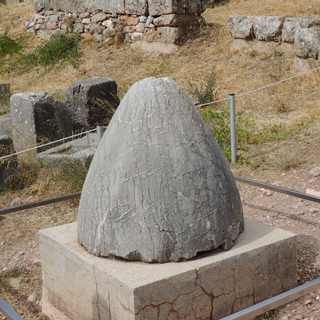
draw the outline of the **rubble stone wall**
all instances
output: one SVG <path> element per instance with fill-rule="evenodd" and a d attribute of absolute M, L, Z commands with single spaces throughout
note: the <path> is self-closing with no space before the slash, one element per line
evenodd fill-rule
<path fill-rule="evenodd" d="M 94 35 L 96 41 L 114 42 L 118 43 L 145 40 L 148 42 L 178 43 L 191 27 L 199 25 L 199 20 L 203 20 L 200 14 L 205 10 L 205 0 L 184 0 L 180 1 L 176 0 L 113 0 L 109 1 L 103 0 L 94 1 L 90 0 L 73 0 L 69 1 L 57 0 L 35 0 L 35 8 L 37 13 L 33 15 L 32 20 L 26 23 L 27 32 L 37 35 L 43 39 L 49 39 L 52 34 L 57 34 L 61 32 L 90 33 Z"/>

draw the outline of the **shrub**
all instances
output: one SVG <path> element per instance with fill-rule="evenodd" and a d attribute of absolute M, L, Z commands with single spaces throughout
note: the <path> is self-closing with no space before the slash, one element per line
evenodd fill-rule
<path fill-rule="evenodd" d="M 216 83 L 216 78 L 215 67 L 213 67 L 206 84 L 205 87 L 201 84 L 200 88 L 194 87 L 192 83 L 189 80 L 189 90 L 192 96 L 195 100 L 199 101 L 200 104 L 208 103 L 214 101 L 217 95 L 217 90 L 215 89 Z"/>

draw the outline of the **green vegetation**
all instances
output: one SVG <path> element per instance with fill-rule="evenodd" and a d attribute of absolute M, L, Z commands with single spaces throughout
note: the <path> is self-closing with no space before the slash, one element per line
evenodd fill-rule
<path fill-rule="evenodd" d="M 38 66 L 44 67 L 44 72 L 40 73 L 43 75 L 51 70 L 55 67 L 60 68 L 68 64 L 70 64 L 77 69 L 80 63 L 80 58 L 82 54 L 79 50 L 79 44 L 82 36 L 78 34 L 62 34 L 52 35 L 50 39 L 41 45 L 26 53 L 25 54 L 26 48 L 22 46 L 22 40 L 13 40 L 5 34 L 0 37 L 0 65 L 1 69 L 0 74 L 11 73 L 20 74 L 29 71 Z M 6 48 L 2 54 L 1 52 L 1 46 Z"/>
<path fill-rule="evenodd" d="M 192 96 L 195 100 L 199 101 L 200 104 L 208 103 L 214 101 L 217 95 L 217 90 L 215 89 L 216 83 L 216 78 L 215 67 L 213 67 L 208 79 L 208 80 L 205 86 L 203 86 L 203 84 L 198 88 L 193 86 L 193 85 L 189 80 L 189 90 Z"/>
<path fill-rule="evenodd" d="M 248 146 L 253 144 L 258 145 L 265 142 L 284 140 L 290 136 L 293 136 L 297 133 L 304 127 L 310 124 L 314 118 L 314 115 L 311 115 L 308 121 L 297 124 L 293 129 L 281 123 L 278 125 L 274 124 L 264 125 L 259 129 L 255 123 L 253 115 L 251 114 L 247 116 L 243 115 L 239 115 L 236 120 L 237 140 L 237 149 L 243 152 L 246 151 Z M 220 111 L 215 111 L 209 108 L 207 108 L 200 111 L 201 115 L 205 121 L 212 129 L 214 135 L 226 158 L 231 160 L 230 116 L 228 108 L 224 108 Z M 238 156 L 238 162 L 244 162 L 248 164 L 254 165 L 243 153 Z"/>
<path fill-rule="evenodd" d="M 23 269 L 23 267 L 21 266 L 17 266 L 11 269 L 7 270 L 1 274 L 1 278 L 14 278 L 18 277 L 21 273 Z"/>
<path fill-rule="evenodd" d="M 4 33 L 0 38 L 0 59 L 4 58 L 6 55 L 10 55 L 11 56 L 14 54 L 20 53 L 22 51 L 23 47 L 21 41 L 22 40 L 15 40 L 11 38 L 6 34 L 8 33 Z"/>

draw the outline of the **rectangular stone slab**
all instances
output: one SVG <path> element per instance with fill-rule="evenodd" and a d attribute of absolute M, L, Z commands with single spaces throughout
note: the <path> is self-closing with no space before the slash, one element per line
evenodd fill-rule
<path fill-rule="evenodd" d="M 211 254 L 205 254 L 201 257 L 183 262 L 156 264 L 137 262 L 127 262 L 116 259 L 108 259 L 95 256 L 87 252 L 77 241 L 77 222 L 40 231 L 41 253 L 43 284 L 43 313 L 55 319 L 91 320 L 100 319 L 125 320 L 138 319 L 218 319 L 248 307 L 296 286 L 297 279 L 296 266 L 296 236 L 292 233 L 245 218 L 245 230 L 238 238 L 234 247 L 228 251 L 222 251 Z"/>

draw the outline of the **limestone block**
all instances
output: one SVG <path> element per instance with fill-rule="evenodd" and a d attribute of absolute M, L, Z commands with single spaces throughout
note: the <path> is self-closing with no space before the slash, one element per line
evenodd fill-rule
<path fill-rule="evenodd" d="M 69 113 L 64 102 L 58 100 L 44 92 L 38 92 L 36 93 L 20 93 L 12 95 L 10 99 L 10 108 L 12 117 L 13 139 L 14 147 L 17 152 L 34 147 L 38 144 L 42 144 L 47 142 L 52 141 L 68 136 L 72 135 L 72 124 Z M 23 153 L 18 156 L 20 160 L 28 161 L 30 158 L 35 156 L 37 152 L 35 149 L 27 153 Z"/>
<path fill-rule="evenodd" d="M 114 37 L 115 35 L 115 29 L 113 28 L 107 28 L 109 29 L 105 29 L 103 32 L 103 35 L 107 37 Z"/>
<path fill-rule="evenodd" d="M 46 24 L 46 28 L 49 30 L 56 30 L 58 26 L 57 27 L 57 23 L 49 22 Z"/>
<path fill-rule="evenodd" d="M 108 124 L 114 112 L 119 104 L 119 99 L 117 96 L 117 84 L 113 79 L 109 78 L 94 77 L 89 79 L 81 80 L 77 82 L 66 90 L 67 102 L 67 106 L 71 113 L 74 124 L 77 129 L 87 129 L 95 127 L 97 123 L 101 123 Z"/>
<path fill-rule="evenodd" d="M 178 13 L 200 13 L 204 12 L 206 8 L 205 1 L 203 0 L 198 0 L 192 1 L 184 0 L 178 1 L 180 0 L 148 0 L 149 12 L 150 16 L 155 16 L 167 14 Z"/>
<path fill-rule="evenodd" d="M 13 138 L 12 131 L 12 125 L 11 114 L 9 113 L 10 114 L 5 114 L 1 116 L 0 117 L 0 134 L 2 134 L 6 135 L 10 138 L 12 139 Z"/>
<path fill-rule="evenodd" d="M 192 102 L 178 85 L 170 78 L 148 78 L 134 84 L 123 99 L 108 127 L 93 159 L 83 188 L 78 215 L 78 232 L 79 242 L 92 253 L 103 256 L 117 256 L 130 260 L 154 261 L 165 262 L 192 258 L 199 252 L 211 250 L 221 246 L 228 250 L 243 229 L 243 217 L 240 196 L 231 172 L 221 150 L 211 132 Z"/>
<path fill-rule="evenodd" d="M 131 17 L 129 17 L 127 21 L 127 24 L 130 25 L 135 25 L 139 23 L 139 18 L 135 17 L 137 18 Z"/>
<path fill-rule="evenodd" d="M 12 157 L 1 160 L 0 161 L 0 190 L 4 187 L 6 187 L 10 185 L 10 176 L 15 172 L 16 172 L 18 164 L 16 155 Z M 13 142 L 11 138 L 6 135 L 0 133 L 0 158 L 7 155 L 14 153 L 15 151 L 13 147 Z"/>
<path fill-rule="evenodd" d="M 133 32 L 131 36 L 131 40 L 133 41 L 137 41 L 145 39 L 144 38 L 144 34 L 140 32 Z"/>
<path fill-rule="evenodd" d="M 285 42 L 293 43 L 294 41 L 295 32 L 300 29 L 307 28 L 309 27 L 311 22 L 311 18 L 309 17 L 298 17 L 296 18 L 286 18 L 283 25 L 282 32 L 282 40 Z"/>
<path fill-rule="evenodd" d="M 283 22 L 284 18 L 281 16 L 255 16 L 257 17 L 253 17 L 253 30 L 255 37 L 259 40 L 263 40 L 268 41 L 273 40 L 280 36 L 281 34 Z"/>
<path fill-rule="evenodd" d="M 97 23 L 101 21 L 104 21 L 106 18 L 106 14 L 104 13 L 99 13 L 92 16 L 92 23 Z"/>
<path fill-rule="evenodd" d="M 84 28 L 83 24 L 78 22 L 74 24 L 73 27 L 73 32 L 76 33 L 82 33 Z"/>
<path fill-rule="evenodd" d="M 305 29 L 301 29 L 296 31 L 294 41 L 294 51 L 297 56 L 305 58 L 311 58 L 318 59 L 319 54 L 320 42 L 320 29 L 317 29 L 307 28 Z"/>
<path fill-rule="evenodd" d="M 253 17 L 249 16 L 233 16 L 228 18 L 228 22 L 230 31 L 231 34 L 234 39 L 252 39 L 253 35 Z"/>
<path fill-rule="evenodd" d="M 143 16 L 147 14 L 148 12 L 148 1 L 146 0 L 126 0 L 125 3 L 125 12 L 126 14 L 141 15 Z"/>
<path fill-rule="evenodd" d="M 173 44 L 178 42 L 180 38 L 181 34 L 180 29 L 176 27 L 162 27 L 162 29 L 161 42 L 166 43 L 173 43 Z"/>
<path fill-rule="evenodd" d="M 99 24 L 95 23 L 91 24 L 90 28 L 90 32 L 93 34 L 99 34 L 101 31 L 101 26 Z"/>
<path fill-rule="evenodd" d="M 102 319 L 123 320 L 161 320 L 178 319 L 185 320 L 208 319 L 217 320 L 259 302 L 272 297 L 296 286 L 297 277 L 296 268 L 296 236 L 289 232 L 245 218 L 245 230 L 238 238 L 234 247 L 228 251 L 204 254 L 196 259 L 179 263 L 149 264 L 138 262 L 128 262 L 94 256 L 87 252 L 77 241 L 77 224 L 73 223 L 40 231 L 41 257 L 43 284 L 42 308 L 44 313 L 51 319 L 90 320 Z"/>
<path fill-rule="evenodd" d="M 176 14 L 169 14 L 167 15 L 163 15 L 153 20 L 153 24 L 156 26 L 178 26 L 179 20 L 178 15 Z"/>
<path fill-rule="evenodd" d="M 82 12 L 84 13 L 80 13 L 79 18 L 81 18 L 81 19 L 89 17 L 90 13 L 89 15 L 89 12 Z"/>

